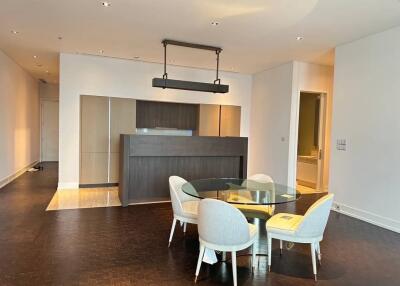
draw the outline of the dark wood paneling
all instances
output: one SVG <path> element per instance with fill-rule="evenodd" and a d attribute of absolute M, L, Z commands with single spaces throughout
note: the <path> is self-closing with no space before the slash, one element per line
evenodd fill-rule
<path fill-rule="evenodd" d="M 247 138 L 243 137 L 232 137 L 228 138 L 214 137 L 179 136 L 144 135 L 143 136 L 135 135 L 131 137 L 132 144 L 130 146 L 130 156 L 242 156 L 247 155 Z"/>
<path fill-rule="evenodd" d="M 130 174 L 129 165 L 129 153 L 131 141 L 132 136 L 128 135 L 124 135 L 120 134 L 120 149 L 119 158 L 120 156 L 119 165 L 119 190 L 118 194 L 122 205 L 127 207 L 129 200 L 129 172 Z"/>
<path fill-rule="evenodd" d="M 170 200 L 168 178 L 173 175 L 181 176 L 187 180 L 217 177 L 225 177 L 229 178 L 241 176 L 240 171 L 240 157 L 130 157 L 130 161 L 129 188 L 133 191 L 129 193 L 129 203 L 148 201 Z"/>
<path fill-rule="evenodd" d="M 196 130 L 198 123 L 198 115 L 199 105 L 195 104 L 174 103 L 147 101 L 137 101 L 136 124 L 137 128 L 175 128 L 185 130 Z"/>
<path fill-rule="evenodd" d="M 169 199 L 168 178 L 172 175 L 178 175 L 188 180 L 195 179 L 218 177 L 245 177 L 247 173 L 247 138 L 193 137 L 175 136 L 121 135 L 120 172 L 120 183 L 119 194 L 122 205 L 126 207 L 129 203 L 142 202 L 148 202 Z"/>

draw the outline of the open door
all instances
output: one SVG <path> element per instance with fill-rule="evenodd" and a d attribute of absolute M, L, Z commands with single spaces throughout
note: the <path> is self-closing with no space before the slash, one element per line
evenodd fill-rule
<path fill-rule="evenodd" d="M 323 187 L 324 161 L 325 137 L 326 94 L 311 92 L 301 92 L 300 95 L 299 120 L 297 159 L 297 185 L 300 191 L 309 192 L 322 191 Z"/>

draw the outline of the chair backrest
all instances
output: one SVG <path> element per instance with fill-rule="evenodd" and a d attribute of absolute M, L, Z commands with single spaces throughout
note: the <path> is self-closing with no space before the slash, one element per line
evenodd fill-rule
<path fill-rule="evenodd" d="M 299 226 L 296 232 L 298 236 L 305 237 L 311 237 L 322 236 L 326 226 L 329 216 L 333 200 L 334 194 L 328 194 L 318 200 L 308 209 L 299 225 Z"/>
<path fill-rule="evenodd" d="M 213 199 L 204 199 L 200 201 L 199 207 L 198 226 L 199 237 L 205 241 L 213 244 L 231 246 L 246 243 L 250 237 L 248 224 L 244 215 L 237 209 L 231 205 L 225 202 Z"/>
<path fill-rule="evenodd" d="M 179 215 L 183 215 L 183 212 L 182 203 L 188 201 L 192 200 L 196 200 L 197 199 L 193 197 L 186 194 L 182 191 L 182 185 L 188 182 L 184 179 L 178 176 L 171 176 L 169 179 L 170 196 L 174 214 Z"/>
<path fill-rule="evenodd" d="M 273 192 L 275 191 L 275 187 L 273 179 L 269 176 L 264 174 L 255 174 L 247 178 L 248 181 L 246 181 L 246 186 L 250 188 L 255 189 L 259 188 L 262 189 L 266 188 L 266 183 L 267 185 L 269 190 Z M 251 196 L 256 194 L 248 192 L 250 193 L 248 195 L 250 199 L 255 200 L 257 199 Z M 271 200 L 275 199 L 274 198 L 274 195 L 270 195 L 272 196 Z"/>
<path fill-rule="evenodd" d="M 249 177 L 248 176 L 248 180 L 255 181 L 261 183 L 273 183 L 273 179 L 269 176 L 264 174 L 255 174 L 253 175 Z"/>

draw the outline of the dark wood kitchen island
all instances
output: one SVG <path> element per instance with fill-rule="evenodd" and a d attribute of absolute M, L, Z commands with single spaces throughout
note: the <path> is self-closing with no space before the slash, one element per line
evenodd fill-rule
<path fill-rule="evenodd" d="M 244 137 L 217 137 L 181 136 L 135 135 L 121 135 L 120 145 L 120 164 L 119 197 L 123 206 L 138 203 L 162 202 L 170 200 L 168 178 L 172 175 L 177 175 L 189 180 L 208 178 L 225 177 L 230 178 L 234 177 L 244 178 L 247 174 L 247 152 L 248 140 Z"/>

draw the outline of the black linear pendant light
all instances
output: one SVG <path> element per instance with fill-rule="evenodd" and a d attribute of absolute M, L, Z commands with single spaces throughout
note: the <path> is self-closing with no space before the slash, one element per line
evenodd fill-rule
<path fill-rule="evenodd" d="M 153 78 L 152 83 L 153 87 L 176 89 L 185 90 L 206 92 L 219 93 L 227 93 L 229 90 L 229 85 L 222 85 L 219 76 L 219 55 L 222 49 L 218 47 L 209 46 L 198 44 L 189 43 L 172 40 L 164 39 L 162 43 L 164 47 L 164 73 L 162 78 Z M 217 56 L 217 61 L 216 78 L 213 83 L 197 82 L 180 80 L 168 79 L 168 75 L 166 69 L 166 57 L 167 45 L 172 45 L 205 50 L 214 51 Z"/>

